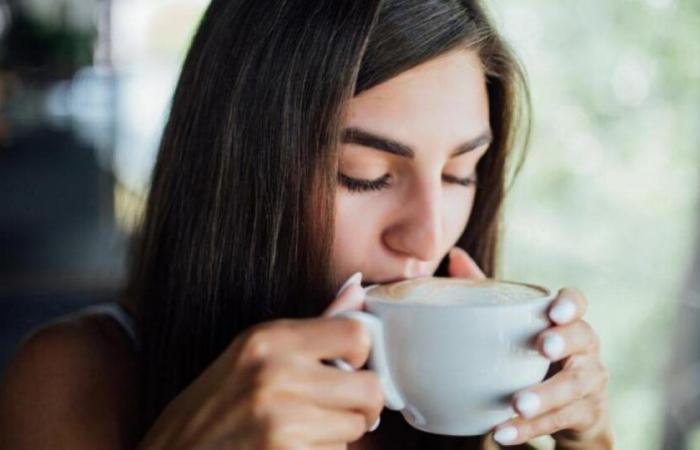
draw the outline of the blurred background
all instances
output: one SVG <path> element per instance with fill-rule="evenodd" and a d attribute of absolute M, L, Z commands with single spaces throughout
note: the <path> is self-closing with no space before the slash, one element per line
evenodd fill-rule
<path fill-rule="evenodd" d="M 494 0 L 487 2 L 498 24 L 524 63 L 530 79 L 534 110 L 534 133 L 526 163 L 511 190 L 506 207 L 502 278 L 538 283 L 553 288 L 576 286 L 590 299 L 588 319 L 603 341 L 603 360 L 611 372 L 610 393 L 617 446 L 621 449 L 700 449 L 700 195 L 700 2 L 693 0 L 591 0 L 584 2 L 554 2 L 546 0 Z M 148 179 L 179 68 L 206 0 L 0 0 L 0 370 L 22 337 L 44 321 L 86 305 L 115 298 L 123 280 L 126 244 L 148 189 Z"/>

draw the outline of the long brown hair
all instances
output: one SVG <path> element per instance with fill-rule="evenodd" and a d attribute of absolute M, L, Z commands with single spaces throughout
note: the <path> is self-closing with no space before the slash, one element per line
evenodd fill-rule
<path fill-rule="evenodd" d="M 509 48 L 498 35 L 479 2 L 463 0 L 294 0 L 267 2 L 256 0 L 214 0 L 205 12 L 183 66 L 157 158 L 142 227 L 134 242 L 128 294 L 135 300 L 141 328 L 143 376 L 143 426 L 146 431 L 164 407 L 222 352 L 239 332 L 257 323 L 283 317 L 298 318 L 319 315 L 334 296 L 330 275 L 338 149 L 344 108 L 350 98 L 408 69 L 457 47 L 478 51 L 485 69 L 494 142 L 477 166 L 479 183 L 471 218 L 458 244 L 470 253 L 488 275 L 495 275 L 500 209 L 505 191 L 507 162 L 524 104 L 524 77 Z M 436 448 L 442 438 L 406 427 L 397 432 L 424 448 Z M 435 275 L 446 275 L 445 260 Z"/>

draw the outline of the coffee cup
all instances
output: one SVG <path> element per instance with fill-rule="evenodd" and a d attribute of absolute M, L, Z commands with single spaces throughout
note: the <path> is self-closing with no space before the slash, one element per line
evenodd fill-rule
<path fill-rule="evenodd" d="M 346 311 L 334 315 L 359 321 L 368 329 L 372 342 L 367 367 L 378 374 L 387 408 L 399 411 L 411 426 L 430 433 L 459 436 L 484 434 L 516 414 L 511 405 L 512 394 L 543 381 L 551 362 L 534 349 L 535 336 L 551 325 L 546 310 L 555 296 L 547 289 L 529 284 L 491 280 L 474 280 L 440 277 L 422 277 L 386 284 L 366 287 L 366 311 Z M 341 360 L 335 360 L 336 366 L 349 371 L 349 366 Z"/>

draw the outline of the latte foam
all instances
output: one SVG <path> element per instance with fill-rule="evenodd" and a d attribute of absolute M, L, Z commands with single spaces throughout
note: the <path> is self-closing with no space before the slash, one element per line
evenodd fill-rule
<path fill-rule="evenodd" d="M 467 304 L 472 305 L 499 305 L 523 303 L 541 298 L 549 294 L 546 290 L 529 285 L 491 280 L 470 280 L 442 277 L 423 277 L 387 284 L 370 286 L 367 290 L 367 300 L 379 300 L 404 303 L 434 305 L 438 306 Z"/>

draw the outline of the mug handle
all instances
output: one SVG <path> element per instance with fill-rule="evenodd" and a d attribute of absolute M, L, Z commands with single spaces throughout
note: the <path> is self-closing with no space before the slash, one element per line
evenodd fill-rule
<path fill-rule="evenodd" d="M 381 320 L 374 316 L 365 312 L 353 310 L 342 311 L 333 315 L 335 317 L 346 317 L 361 322 L 368 330 L 370 334 L 372 342 L 368 360 L 368 367 L 378 375 L 384 396 L 385 406 L 393 410 L 402 410 L 405 406 L 405 402 L 400 395 L 391 378 L 386 356 L 384 336 L 383 335 L 383 326 Z M 345 371 L 354 371 L 355 369 L 342 358 L 336 358 L 329 361 L 336 367 Z M 372 431 L 378 426 L 379 418 L 373 427 Z"/>

